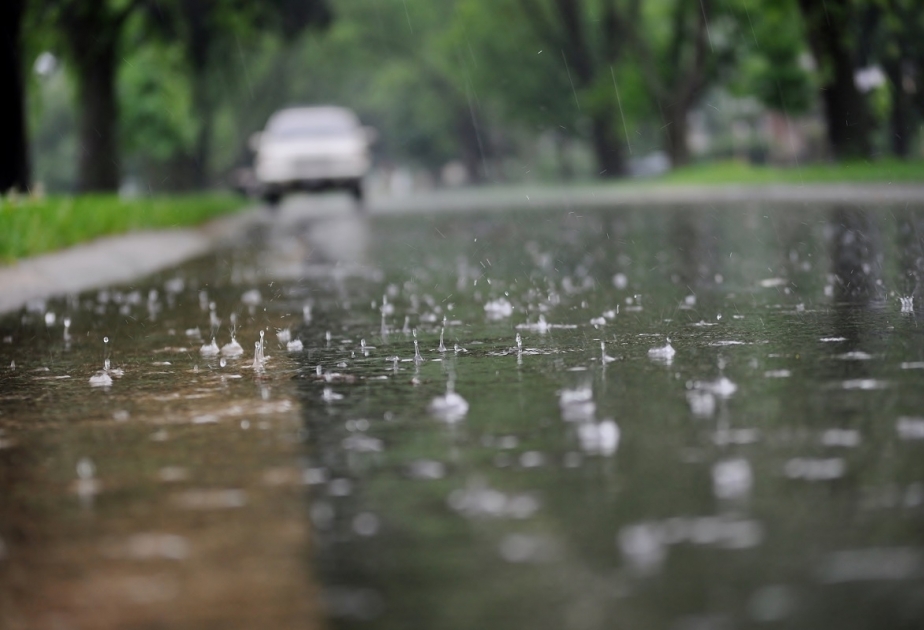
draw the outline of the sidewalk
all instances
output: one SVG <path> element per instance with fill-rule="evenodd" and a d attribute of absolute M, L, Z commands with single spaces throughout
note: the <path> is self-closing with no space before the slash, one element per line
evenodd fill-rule
<path fill-rule="evenodd" d="M 249 210 L 219 219 L 197 228 L 138 232 L 102 238 L 64 250 L 22 260 L 6 267 L 0 266 L 0 314 L 15 310 L 34 300 L 56 295 L 76 293 L 103 285 L 127 282 L 169 267 L 208 252 L 221 242 L 229 240 L 257 221 L 260 215 L 260 210 Z"/>

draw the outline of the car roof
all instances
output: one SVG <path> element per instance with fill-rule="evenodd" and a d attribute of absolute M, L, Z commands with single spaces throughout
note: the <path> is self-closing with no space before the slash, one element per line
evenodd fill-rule
<path fill-rule="evenodd" d="M 359 126 L 359 121 L 355 113 L 345 107 L 331 106 L 312 106 L 308 107 L 292 107 L 277 111 L 270 118 L 267 123 L 267 129 L 279 126 L 290 126 L 294 124 L 309 124 L 313 126 L 324 125 L 341 126 Z"/>

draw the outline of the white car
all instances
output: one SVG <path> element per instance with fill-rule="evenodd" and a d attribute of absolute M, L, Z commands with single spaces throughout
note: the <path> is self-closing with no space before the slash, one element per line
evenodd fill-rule
<path fill-rule="evenodd" d="M 272 205 L 278 203 L 285 193 L 298 190 L 319 191 L 334 189 L 347 190 L 360 203 L 363 196 L 362 180 L 370 168 L 369 144 L 375 140 L 375 130 L 361 125 L 357 116 L 349 109 L 331 106 L 289 108 L 278 111 L 270 117 L 263 132 L 255 134 L 251 139 L 251 147 L 255 152 L 255 175 L 265 200 Z"/>

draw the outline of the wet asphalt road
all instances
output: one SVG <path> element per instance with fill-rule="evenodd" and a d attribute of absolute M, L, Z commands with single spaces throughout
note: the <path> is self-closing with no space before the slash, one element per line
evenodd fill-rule
<path fill-rule="evenodd" d="M 561 205 L 538 209 L 364 215 L 333 196 L 261 214 L 234 240 L 211 253 L 136 281 L 37 302 L 0 319 L 0 627 L 19 628 L 580 628 L 912 627 L 924 617 L 921 600 L 924 419 L 919 382 L 924 356 L 920 327 L 924 210 L 912 206 L 843 204 L 597 207 Z"/>

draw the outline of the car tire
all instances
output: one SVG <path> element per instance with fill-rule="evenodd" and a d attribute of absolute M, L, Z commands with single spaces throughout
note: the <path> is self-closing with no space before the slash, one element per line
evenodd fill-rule
<path fill-rule="evenodd" d="M 361 181 L 354 181 L 347 184 L 347 189 L 354 201 L 361 210 L 364 204 L 364 191 Z"/>
<path fill-rule="evenodd" d="M 262 196 L 265 203 L 272 208 L 278 206 L 281 201 L 282 197 L 282 193 L 274 190 L 275 191 L 268 191 L 264 192 Z"/>

